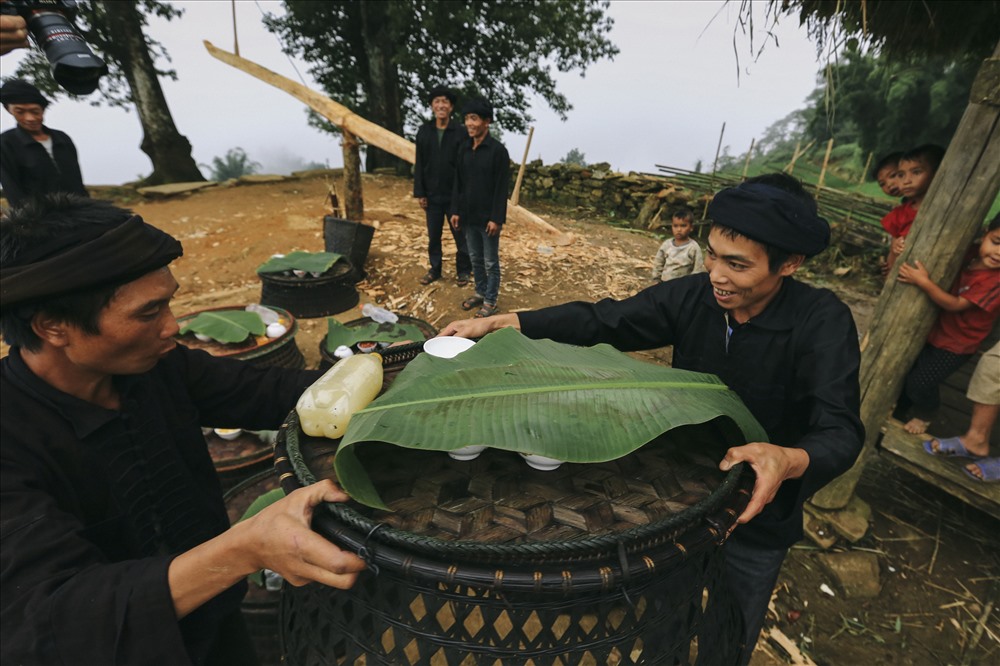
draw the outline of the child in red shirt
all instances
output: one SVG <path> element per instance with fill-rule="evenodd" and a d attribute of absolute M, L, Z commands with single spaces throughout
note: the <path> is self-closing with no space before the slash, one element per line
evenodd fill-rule
<path fill-rule="evenodd" d="M 900 266 L 898 280 L 919 287 L 942 311 L 927 338 L 927 342 L 907 376 L 894 415 L 900 419 L 912 416 L 903 427 L 908 433 L 919 434 L 925 432 L 930 423 L 929 419 L 939 404 L 939 384 L 977 352 L 979 346 L 990 333 L 993 323 L 1000 314 L 1000 214 L 991 221 L 986 234 L 978 246 L 971 248 L 966 263 L 949 293 L 933 282 L 920 261 Z M 945 450 L 937 440 L 930 440 L 924 444 L 929 452 L 941 455 L 969 455 L 962 449 Z"/>
<path fill-rule="evenodd" d="M 900 193 L 904 196 L 904 200 L 881 220 L 882 226 L 892 237 L 889 254 L 886 258 L 885 275 L 890 273 L 895 262 L 905 247 L 905 238 L 908 234 L 922 202 L 944 155 L 944 149 L 937 145 L 926 144 L 903 153 L 899 159 L 897 177 L 900 183 Z"/>

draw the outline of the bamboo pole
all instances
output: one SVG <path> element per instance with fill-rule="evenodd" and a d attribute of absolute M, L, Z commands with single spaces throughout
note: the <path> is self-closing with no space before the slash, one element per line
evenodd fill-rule
<path fill-rule="evenodd" d="M 239 56 L 239 50 L 237 29 L 236 16 L 236 5 L 235 0 L 231 0 L 231 7 L 233 27 L 234 39 L 234 52 L 236 56 Z"/>
<path fill-rule="evenodd" d="M 747 176 L 749 164 L 754 146 L 755 142 L 755 138 L 752 138 L 749 150 L 748 150 L 742 174 L 742 179 L 745 180 Z"/>
<path fill-rule="evenodd" d="M 872 162 L 874 153 L 870 151 L 865 165 L 862 171 L 858 184 L 863 185 L 866 179 L 870 166 Z"/>
<path fill-rule="evenodd" d="M 726 123 L 724 121 L 721 128 L 714 161 L 713 162 L 713 166 L 709 188 L 711 194 L 714 189 L 714 184 L 718 160 L 723 140 Z M 705 201 L 702 217 L 703 220 L 706 219 L 707 213 L 707 209 L 709 204 L 710 198 Z"/>
<path fill-rule="evenodd" d="M 834 141 L 834 138 L 831 137 L 828 142 L 820 174 L 817 183 L 816 190 L 818 194 L 822 190 L 829 159 Z"/>
<path fill-rule="evenodd" d="M 513 191 L 510 199 L 510 203 L 515 206 L 519 204 L 519 195 L 522 182 L 526 167 L 530 146 L 532 140 L 534 128 L 532 126 L 529 130 L 527 141 Z"/>
<path fill-rule="evenodd" d="M 789 174 L 791 174 L 794 168 L 795 161 L 796 161 L 799 155 L 799 152 L 801 141 L 797 140 L 793 153 L 793 155 L 790 161 L 783 170 Z"/>
<path fill-rule="evenodd" d="M 218 48 L 206 40 L 202 42 L 211 56 L 227 64 L 290 94 L 330 121 L 361 139 L 367 144 L 377 147 L 412 164 L 415 160 L 415 145 L 404 138 L 352 112 L 348 108 L 305 86 L 253 62 Z M 556 245 L 570 245 L 573 241 L 573 235 L 556 228 L 537 215 L 519 206 L 508 204 L 508 220 L 518 223 L 531 224 L 556 237 L 551 241 Z"/>

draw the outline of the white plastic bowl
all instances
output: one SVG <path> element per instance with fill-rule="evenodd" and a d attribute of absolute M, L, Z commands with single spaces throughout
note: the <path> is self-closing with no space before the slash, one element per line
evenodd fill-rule
<path fill-rule="evenodd" d="M 452 358 L 472 347 L 476 343 L 472 340 L 455 336 L 444 336 L 432 338 L 426 341 L 423 346 L 424 351 L 434 356 L 442 358 Z"/>
<path fill-rule="evenodd" d="M 243 430 L 239 429 L 215 428 L 214 431 L 217 436 L 225 440 L 233 440 L 240 436 Z"/>
<path fill-rule="evenodd" d="M 447 453 L 453 459 L 461 461 L 468 461 L 476 458 L 488 447 L 484 445 L 471 445 L 450 451 Z"/>
<path fill-rule="evenodd" d="M 534 469 L 544 471 L 551 471 L 557 469 L 564 462 L 550 457 L 533 454 L 519 453 L 528 465 Z"/>

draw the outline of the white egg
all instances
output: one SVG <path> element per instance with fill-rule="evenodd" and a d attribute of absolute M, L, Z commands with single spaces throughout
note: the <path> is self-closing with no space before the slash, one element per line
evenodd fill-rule
<path fill-rule="evenodd" d="M 306 271 L 295 269 L 294 268 L 292 272 L 295 277 L 303 277 L 306 275 Z"/>
<path fill-rule="evenodd" d="M 195 333 L 195 338 L 203 342 L 210 342 L 214 339 L 212 337 L 199 333 Z"/>
<path fill-rule="evenodd" d="M 287 327 L 277 322 L 270 324 L 266 327 L 266 336 L 273 339 L 280 337 L 286 333 L 287 333 L 288 329 Z"/>

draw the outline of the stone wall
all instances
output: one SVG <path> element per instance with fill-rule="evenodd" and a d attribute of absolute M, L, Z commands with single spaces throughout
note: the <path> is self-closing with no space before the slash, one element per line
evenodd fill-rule
<path fill-rule="evenodd" d="M 601 163 L 584 167 L 561 163 L 546 165 L 536 160 L 526 166 L 520 194 L 521 203 L 529 207 L 532 202 L 550 202 L 564 206 L 581 207 L 627 223 L 631 226 L 645 229 L 669 226 L 669 211 L 676 206 L 687 205 L 694 208 L 704 204 L 704 199 L 685 187 L 664 177 L 632 172 L 627 174 L 611 171 L 609 163 Z M 700 217 L 701 209 L 695 209 L 696 218 Z M 518 165 L 513 165 L 513 172 L 516 176 Z"/>

